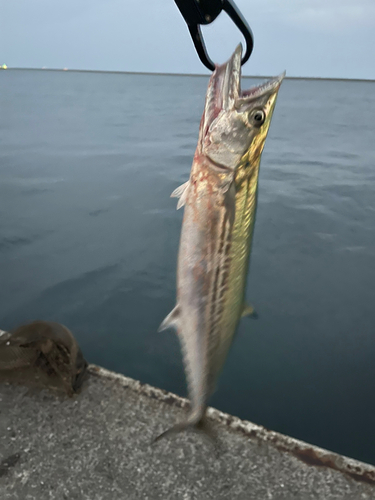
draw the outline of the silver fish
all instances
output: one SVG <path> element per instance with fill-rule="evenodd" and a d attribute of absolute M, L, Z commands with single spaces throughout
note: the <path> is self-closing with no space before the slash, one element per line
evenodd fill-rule
<path fill-rule="evenodd" d="M 172 327 L 176 329 L 181 344 L 191 406 L 191 410 L 187 420 L 162 434 L 158 439 L 171 431 L 202 424 L 207 406 L 207 402 L 215 387 L 216 381 L 225 361 L 241 316 L 252 312 L 252 308 L 245 303 L 245 291 L 256 211 L 258 179 L 260 160 L 280 86 L 285 74 L 245 91 L 240 90 L 242 48 L 240 44 L 227 63 L 217 66 L 209 81 L 204 112 L 200 124 L 199 137 L 189 180 L 172 193 L 171 197 L 179 197 L 178 208 L 185 206 L 181 235 L 177 271 L 177 305 L 161 324 L 159 331 Z"/>

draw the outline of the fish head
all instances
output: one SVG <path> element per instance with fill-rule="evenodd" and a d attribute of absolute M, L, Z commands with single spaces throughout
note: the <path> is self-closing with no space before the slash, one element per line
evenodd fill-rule
<path fill-rule="evenodd" d="M 202 154 L 210 159 L 214 169 L 234 171 L 245 154 L 250 156 L 250 160 L 260 158 L 270 124 L 279 88 L 284 77 L 285 73 L 262 84 L 241 92 L 241 64 L 242 48 L 240 44 L 226 64 L 217 66 L 210 80 L 207 93 L 204 113 L 202 119 L 200 133 L 200 142 Z"/>

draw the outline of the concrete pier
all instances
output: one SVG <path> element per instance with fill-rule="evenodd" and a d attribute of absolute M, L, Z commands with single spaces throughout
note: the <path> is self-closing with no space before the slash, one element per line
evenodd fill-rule
<path fill-rule="evenodd" d="M 0 500 L 100 500 L 149 499 L 198 500 L 215 499 L 242 500 L 375 499 L 375 467 L 338 455 L 241 420 L 213 409 L 209 410 L 210 424 L 220 439 L 221 449 L 216 454 L 213 445 L 197 432 L 187 432 L 169 436 L 152 445 L 151 440 L 164 430 L 183 418 L 187 410 L 187 401 L 177 396 L 92 365 L 81 394 L 69 398 L 47 390 L 31 389 L 20 385 L 0 384 Z"/>

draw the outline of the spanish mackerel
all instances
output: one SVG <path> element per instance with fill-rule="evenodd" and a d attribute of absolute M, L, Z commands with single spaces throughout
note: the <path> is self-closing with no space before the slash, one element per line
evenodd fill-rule
<path fill-rule="evenodd" d="M 214 389 L 217 378 L 223 366 L 241 316 L 252 312 L 252 308 L 245 303 L 245 291 L 256 211 L 258 179 L 260 160 L 275 105 L 278 91 L 285 74 L 245 91 L 240 90 L 242 45 L 239 45 L 227 63 L 217 66 L 209 81 L 204 110 L 200 125 L 198 143 L 193 162 L 189 180 L 172 193 L 171 197 L 179 197 L 177 208 L 185 206 L 182 226 L 177 269 L 177 305 L 161 324 L 159 331 L 172 327 L 176 329 L 181 344 L 191 406 L 191 410 L 186 422 L 178 425 L 161 435 L 190 426 L 198 426 L 203 422 L 208 400 Z"/>

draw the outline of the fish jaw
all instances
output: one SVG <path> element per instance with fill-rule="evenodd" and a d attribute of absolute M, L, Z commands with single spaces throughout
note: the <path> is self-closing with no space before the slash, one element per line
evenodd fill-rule
<path fill-rule="evenodd" d="M 264 137 L 263 144 L 269 128 L 278 91 L 284 77 L 285 73 L 247 90 L 241 91 L 241 66 L 242 46 L 239 45 L 227 63 L 217 66 L 210 80 L 207 92 L 205 106 L 200 129 L 198 150 L 213 163 L 213 168 L 234 171 L 244 155 L 248 152 L 254 140 L 259 136 Z"/>
<path fill-rule="evenodd" d="M 200 131 L 203 137 L 207 134 L 209 127 L 222 110 L 228 110 L 232 108 L 240 93 L 241 65 L 242 46 L 239 44 L 228 62 L 222 65 L 217 65 L 210 79 L 206 95 L 205 106 Z"/>

